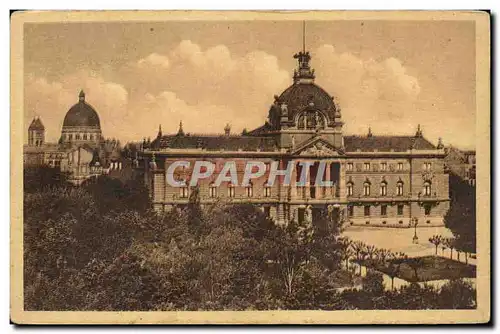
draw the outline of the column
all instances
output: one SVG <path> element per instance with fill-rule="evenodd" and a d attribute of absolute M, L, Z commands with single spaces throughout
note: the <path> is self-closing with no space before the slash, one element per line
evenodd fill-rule
<path fill-rule="evenodd" d="M 343 162 L 341 163 L 339 163 L 339 179 L 338 177 L 339 186 L 338 184 L 339 190 L 339 194 L 340 198 L 346 198 L 346 182 L 345 163 Z"/>
<path fill-rule="evenodd" d="M 331 172 L 330 167 L 331 169 L 331 162 L 326 160 L 325 182 L 331 181 Z M 331 197 L 331 187 L 323 187 L 323 191 L 324 197 L 329 198 Z"/>

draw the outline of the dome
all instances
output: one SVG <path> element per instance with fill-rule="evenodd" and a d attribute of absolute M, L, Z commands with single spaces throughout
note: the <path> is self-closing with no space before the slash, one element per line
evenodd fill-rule
<path fill-rule="evenodd" d="M 79 102 L 71 107 L 64 118 L 63 127 L 95 127 L 100 128 L 100 122 L 99 117 L 97 113 L 92 106 L 85 102 L 85 95 L 83 91 L 81 91 L 79 97 Z"/>
<path fill-rule="evenodd" d="M 310 82 L 311 83 L 295 83 L 284 91 L 278 98 L 279 103 L 285 103 L 291 115 L 293 115 L 298 112 L 309 106 L 326 112 L 334 112 L 336 109 L 333 99 L 326 91 L 314 83 Z"/>

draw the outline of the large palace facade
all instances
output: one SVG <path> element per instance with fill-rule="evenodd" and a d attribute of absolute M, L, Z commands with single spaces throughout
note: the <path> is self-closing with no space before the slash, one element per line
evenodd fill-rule
<path fill-rule="evenodd" d="M 215 163 L 215 171 L 212 176 L 199 181 L 197 187 L 202 205 L 219 201 L 231 203 L 255 203 L 278 223 L 286 223 L 293 219 L 300 221 L 313 217 L 326 208 L 343 214 L 348 224 L 396 227 L 407 227 L 412 223 L 418 222 L 418 226 L 443 226 L 443 218 L 449 207 L 449 182 L 444 166 L 445 151 L 441 141 L 436 145 L 425 139 L 419 125 L 412 136 L 380 136 L 372 134 L 349 136 L 343 134 L 342 112 L 334 98 L 316 84 L 314 72 L 310 66 L 310 54 L 304 51 L 293 56 L 298 60 L 298 69 L 294 72 L 293 84 L 275 99 L 269 111 L 268 120 L 259 128 L 237 135 L 231 135 L 229 125 L 225 129 L 225 133 L 220 135 L 197 135 L 184 133 L 181 124 L 177 134 L 163 135 L 160 130 L 156 138 L 151 143 L 145 142 L 140 153 L 145 181 L 149 188 L 154 207 L 159 212 L 187 204 L 193 188 L 189 186 L 173 187 L 167 181 L 167 168 L 175 161 L 183 160 L 191 162 L 189 167 L 175 169 L 175 179 L 188 181 L 195 161 L 203 160 Z M 285 185 L 278 181 L 271 186 L 267 182 L 271 161 L 279 161 L 280 169 L 286 169 L 290 161 L 294 164 L 291 185 Z M 246 163 L 250 160 L 266 162 L 266 173 L 246 186 L 240 186 Z M 224 182 L 217 186 L 215 180 L 227 160 L 236 162 L 239 185 Z M 326 187 L 316 184 L 320 161 L 327 164 L 321 179 L 331 182 L 331 186 Z M 310 162 L 311 166 L 305 184 L 299 183 L 304 161 Z"/>

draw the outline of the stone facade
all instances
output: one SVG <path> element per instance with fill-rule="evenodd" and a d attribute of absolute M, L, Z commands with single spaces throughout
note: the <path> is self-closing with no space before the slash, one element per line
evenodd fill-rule
<path fill-rule="evenodd" d="M 255 203 L 277 222 L 286 224 L 293 219 L 300 221 L 312 216 L 323 210 L 335 210 L 344 216 L 347 224 L 368 226 L 406 227 L 417 221 L 419 226 L 443 226 L 443 218 L 449 207 L 448 176 L 445 172 L 444 163 L 445 152 L 442 144 L 434 145 L 424 138 L 420 126 L 413 136 L 375 136 L 370 132 L 363 136 L 345 136 L 342 131 L 343 124 L 340 107 L 330 95 L 314 83 L 314 72 L 309 65 L 310 55 L 306 52 L 301 52 L 294 56 L 300 61 L 294 76 L 294 83 L 279 96 L 275 96 L 275 100 L 270 109 L 267 122 L 257 129 L 238 135 L 231 135 L 227 125 L 223 135 L 186 135 L 181 126 L 177 134 L 163 135 L 160 130 L 155 140 L 144 144 L 136 164 L 144 173 L 145 182 L 149 188 L 154 207 L 158 212 L 169 211 L 172 207 L 187 205 L 192 188 L 188 187 L 172 187 L 167 181 L 167 169 L 174 161 L 185 160 L 190 162 L 190 168 L 177 168 L 174 175 L 178 180 L 189 180 L 195 160 L 206 160 L 215 163 L 216 167 L 212 176 L 199 181 L 200 201 L 202 205 L 219 201 L 230 203 Z M 281 171 L 291 162 L 296 166 L 293 171 L 291 184 L 287 186 L 278 181 L 270 187 L 267 183 L 271 161 L 279 161 Z M 252 181 L 251 189 L 241 186 L 246 162 L 252 160 L 262 161 L 267 165 L 265 175 Z M 226 161 L 236 161 L 239 186 L 225 182 L 216 188 L 214 181 Z M 305 161 L 313 163 L 305 186 L 298 185 L 301 170 L 298 164 Z M 334 183 L 326 188 L 315 183 L 320 161 L 328 163 L 322 179 Z"/>

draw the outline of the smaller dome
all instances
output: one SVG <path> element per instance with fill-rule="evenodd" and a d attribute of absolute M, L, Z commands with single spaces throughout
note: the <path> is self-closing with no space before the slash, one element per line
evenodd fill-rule
<path fill-rule="evenodd" d="M 95 127 L 100 128 L 100 122 L 99 117 L 97 113 L 93 107 L 85 101 L 85 94 L 82 89 L 79 95 L 79 102 L 71 107 L 64 118 L 63 127 Z"/>

